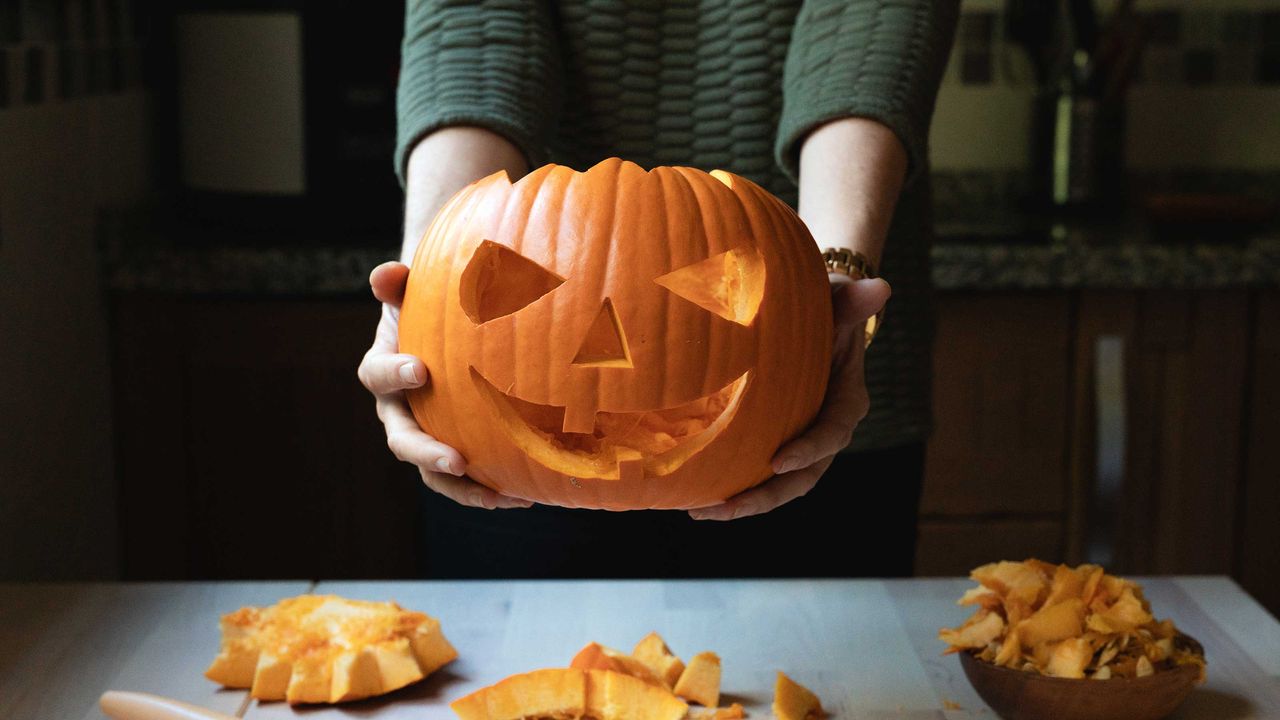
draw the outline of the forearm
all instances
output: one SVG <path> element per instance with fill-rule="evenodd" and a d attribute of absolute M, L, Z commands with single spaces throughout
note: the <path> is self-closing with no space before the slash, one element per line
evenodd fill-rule
<path fill-rule="evenodd" d="M 451 197 L 468 184 L 500 170 L 505 170 L 513 182 L 528 172 L 528 164 L 523 153 L 502 135 L 482 128 L 455 126 L 442 128 L 428 135 L 413 148 L 407 161 L 405 217 L 401 261 L 409 264 L 420 240 L 438 211 Z"/>
<path fill-rule="evenodd" d="M 800 151 L 799 214 L 809 228 L 820 247 L 844 247 L 861 253 L 878 268 L 896 203 L 907 173 L 908 159 L 904 146 L 892 130 L 877 121 L 858 117 L 845 117 L 819 126 L 804 139 Z"/>

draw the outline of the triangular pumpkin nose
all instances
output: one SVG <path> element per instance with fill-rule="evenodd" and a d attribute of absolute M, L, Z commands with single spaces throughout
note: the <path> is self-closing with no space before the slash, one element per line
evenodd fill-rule
<path fill-rule="evenodd" d="M 633 368 L 624 331 L 610 299 L 605 299 L 599 312 L 588 330 L 571 364 L 579 366 L 609 368 Z"/>

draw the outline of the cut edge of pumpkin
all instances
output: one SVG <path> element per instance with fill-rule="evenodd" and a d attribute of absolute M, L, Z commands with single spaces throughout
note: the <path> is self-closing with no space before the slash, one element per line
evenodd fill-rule
<path fill-rule="evenodd" d="M 470 371 L 474 385 L 501 422 L 512 442 L 526 455 L 548 469 L 577 479 L 624 480 L 624 466 L 638 464 L 643 468 L 642 477 L 655 477 L 670 474 L 714 440 L 735 416 L 752 375 L 749 370 L 714 393 L 671 408 L 639 412 L 597 412 L 592 433 L 563 433 L 565 408 L 529 402 L 503 392 L 496 387 L 475 368 L 471 366 Z M 652 428 L 653 439 L 663 435 L 675 445 L 664 440 L 662 447 L 645 440 L 644 428 Z M 690 432 L 697 424 L 688 422 L 700 409 L 707 411 L 700 429 Z M 610 439 L 623 433 L 640 442 L 624 443 Z M 685 434 L 675 431 L 677 418 L 684 421 Z"/>

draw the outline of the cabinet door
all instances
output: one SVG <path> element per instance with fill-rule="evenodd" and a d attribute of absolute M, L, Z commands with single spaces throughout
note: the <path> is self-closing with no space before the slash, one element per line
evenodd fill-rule
<path fill-rule="evenodd" d="M 1236 549 L 1236 562 L 1240 583 L 1275 614 L 1280 615 L 1280 521 L 1280 428 L 1280 291 L 1261 292 L 1257 297 L 1251 372 L 1245 400 L 1248 428 L 1245 449 L 1244 483 L 1239 506 L 1242 511 L 1241 543 Z"/>
<path fill-rule="evenodd" d="M 408 577 L 417 571 L 417 475 L 388 452 L 372 398 L 356 379 L 356 368 L 372 336 L 379 308 L 373 302 L 169 301 L 166 311 L 145 316 L 134 303 L 119 304 L 119 326 L 132 329 L 118 359 L 120 477 L 125 501 L 126 576 L 132 579 L 159 577 L 235 578 Z"/>
<path fill-rule="evenodd" d="M 1084 292 L 1080 298 L 1075 356 L 1071 477 L 1072 495 L 1068 555 L 1076 560 L 1091 559 L 1105 562 L 1118 573 L 1231 573 L 1236 539 L 1244 421 L 1244 394 L 1249 338 L 1248 297 L 1243 291 L 1172 291 Z M 1098 416 L 1095 352 L 1100 339 L 1117 344 L 1123 357 L 1123 401 L 1122 461 L 1112 489 L 1098 483 Z"/>
<path fill-rule="evenodd" d="M 1013 292 L 1005 293 L 946 293 L 939 296 L 933 384 L 934 431 L 928 446 L 916 569 L 919 574 L 964 574 L 975 565 L 1002 557 L 1057 556 L 1061 553 L 1067 482 L 1066 466 L 1070 323 L 1070 296 L 1065 292 Z"/>

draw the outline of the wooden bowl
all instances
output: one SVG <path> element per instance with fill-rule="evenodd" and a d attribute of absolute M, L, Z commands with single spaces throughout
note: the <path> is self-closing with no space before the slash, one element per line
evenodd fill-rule
<path fill-rule="evenodd" d="M 1058 678 L 993 665 L 962 651 L 960 660 L 964 673 L 980 697 L 1004 720 L 1157 720 L 1171 714 L 1184 700 L 1196 685 L 1200 669 L 1190 664 L 1162 670 L 1143 678 L 1116 678 L 1104 680 Z M 1184 635 L 1181 639 L 1199 649 L 1199 643 Z"/>

